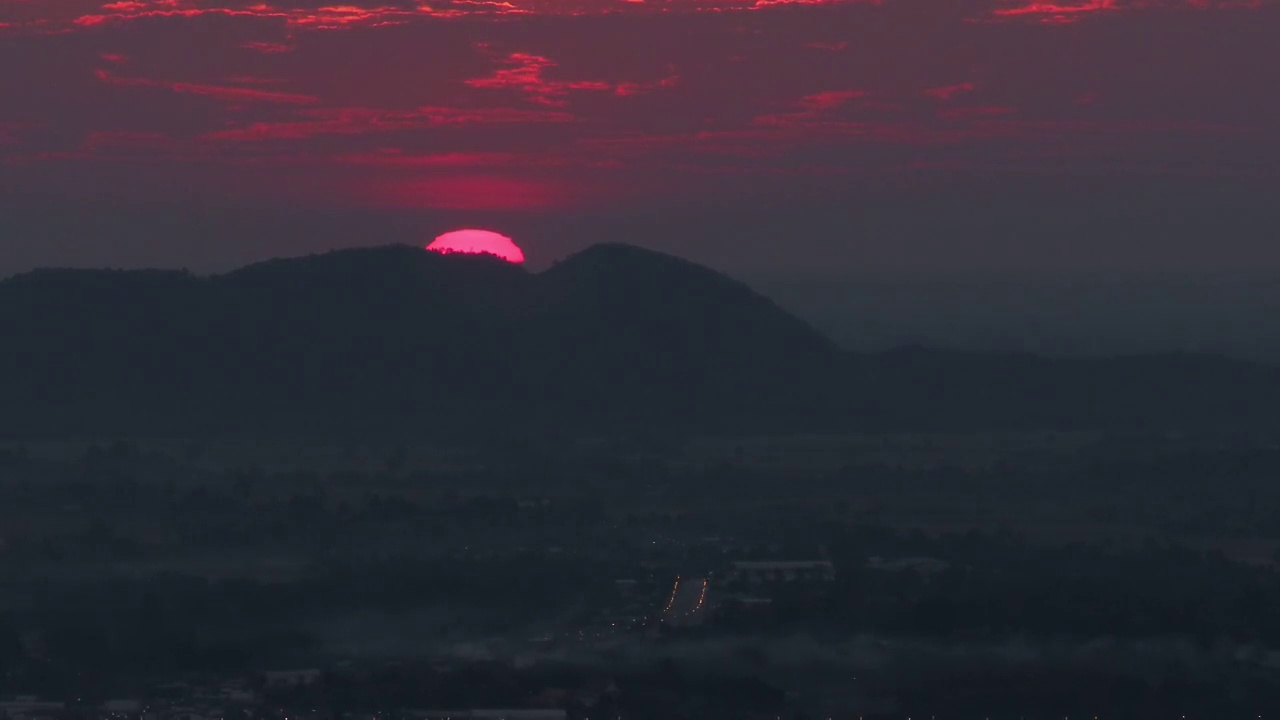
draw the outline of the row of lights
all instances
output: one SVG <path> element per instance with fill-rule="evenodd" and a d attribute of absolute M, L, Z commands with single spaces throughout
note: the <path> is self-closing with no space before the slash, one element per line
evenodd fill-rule
<path fill-rule="evenodd" d="M 696 613 L 702 609 L 705 601 L 709 583 L 709 579 L 703 579 L 701 590 L 698 600 L 693 612 Z"/>
<path fill-rule="evenodd" d="M 681 580 L 679 576 L 677 576 L 669 599 L 663 611 L 664 615 L 670 611 L 674 605 L 677 595 Z"/>

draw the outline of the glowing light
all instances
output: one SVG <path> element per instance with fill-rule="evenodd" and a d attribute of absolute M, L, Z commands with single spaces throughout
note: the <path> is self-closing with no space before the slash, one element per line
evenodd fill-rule
<path fill-rule="evenodd" d="M 701 588 L 697 603 L 695 607 L 691 612 L 694 613 L 699 612 L 703 607 L 706 597 L 709 583 L 709 579 L 704 579 Z"/>
<path fill-rule="evenodd" d="M 524 253 L 510 237 L 491 231 L 475 229 L 464 229 L 445 233 L 439 236 L 426 247 L 427 250 L 444 254 L 460 253 L 465 254 L 487 254 L 495 256 L 512 263 L 522 263 L 525 259 Z"/>
<path fill-rule="evenodd" d="M 673 585 L 670 596 L 663 610 L 663 615 L 669 614 L 676 600 L 678 594 L 680 583 L 680 578 L 677 576 Z"/>

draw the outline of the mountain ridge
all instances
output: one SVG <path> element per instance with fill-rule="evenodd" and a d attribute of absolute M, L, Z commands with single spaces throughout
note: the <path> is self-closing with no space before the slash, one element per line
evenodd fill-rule
<path fill-rule="evenodd" d="M 577 252 L 540 273 L 484 256 L 442 255 L 394 245 L 273 259 L 211 277 L 166 270 L 37 270 L 0 281 L 0 388 L 12 401 L 0 410 L 0 433 L 11 437 L 291 430 L 304 433 L 475 432 L 467 428 L 624 430 L 651 425 L 694 431 L 855 429 L 859 430 L 1169 428 L 1280 425 L 1280 369 L 1210 356 L 1169 355 L 1076 359 L 909 348 L 870 354 L 851 354 L 747 285 L 709 268 L 640 247 L 609 243 Z"/>

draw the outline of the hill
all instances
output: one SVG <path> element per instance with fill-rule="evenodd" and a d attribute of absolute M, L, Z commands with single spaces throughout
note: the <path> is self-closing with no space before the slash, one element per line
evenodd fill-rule
<path fill-rule="evenodd" d="M 1270 367 L 1199 356 L 1157 356 L 1088 360 L 952 353 L 918 348 L 851 356 L 753 290 L 733 279 L 675 257 L 624 245 L 598 245 L 537 274 L 489 257 L 432 254 L 401 245 L 263 262 L 213 278 L 168 271 L 35 271 L 0 282 L 0 393 L 10 401 L 0 407 L 0 432 L 10 437 L 235 432 L 379 434 L 398 433 L 518 433 L 555 428 L 571 432 L 655 426 L 704 430 L 925 429 L 1228 427 L 1274 424 L 1280 413 L 1280 372 Z"/>
<path fill-rule="evenodd" d="M 529 328 L 537 335 L 528 345 L 542 347 L 531 362 L 545 388 L 573 388 L 572 413 L 602 418 L 614 415 L 622 404 L 633 417 L 676 422 L 697 422 L 772 415 L 798 420 L 822 399 L 821 385 L 812 381 L 827 376 L 844 355 L 826 338 L 743 284 L 708 269 L 668 255 L 625 245 L 598 245 L 572 256 L 537 277 L 537 300 Z"/>

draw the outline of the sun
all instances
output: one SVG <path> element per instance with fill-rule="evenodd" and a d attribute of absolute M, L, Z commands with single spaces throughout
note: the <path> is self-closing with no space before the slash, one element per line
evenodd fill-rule
<path fill-rule="evenodd" d="M 458 253 L 471 254 L 490 254 L 512 263 L 522 263 L 525 259 L 523 251 L 510 237 L 492 231 L 477 229 L 461 229 L 442 234 L 426 246 L 427 250 L 444 254 Z"/>

